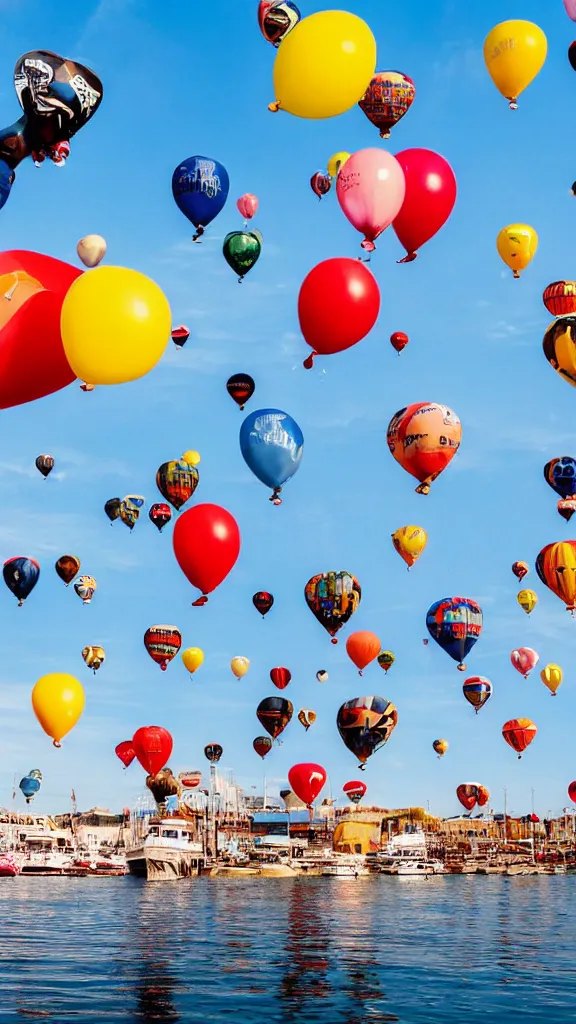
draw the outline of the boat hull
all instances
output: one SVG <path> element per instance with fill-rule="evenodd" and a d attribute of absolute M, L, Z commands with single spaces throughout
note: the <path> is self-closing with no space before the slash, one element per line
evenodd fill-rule
<path fill-rule="evenodd" d="M 200 874 L 203 861 L 201 856 L 192 851 L 164 848 L 144 847 L 127 853 L 127 862 L 129 873 L 137 877 L 145 878 L 152 881 L 163 880 L 171 880 L 196 876 Z"/>

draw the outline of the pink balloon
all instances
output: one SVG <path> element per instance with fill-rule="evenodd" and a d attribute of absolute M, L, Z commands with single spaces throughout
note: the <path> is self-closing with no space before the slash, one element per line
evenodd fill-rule
<path fill-rule="evenodd" d="M 566 12 L 568 16 L 571 20 L 576 21 L 576 0 L 564 0 L 564 5 Z"/>
<path fill-rule="evenodd" d="M 259 203 L 258 199 L 254 194 L 246 193 L 237 200 L 237 207 L 240 213 L 244 218 L 245 220 L 249 220 L 254 216 L 257 211 Z"/>
<path fill-rule="evenodd" d="M 394 156 L 382 149 L 370 148 L 355 152 L 347 161 L 339 173 L 337 181 L 337 197 L 344 214 L 354 227 L 365 235 L 361 247 L 370 252 L 374 250 L 374 240 L 394 221 L 402 206 L 405 194 L 405 180 L 402 168 Z"/>
<path fill-rule="evenodd" d="M 526 678 L 539 661 L 539 655 L 534 649 L 523 647 L 512 651 L 511 656 L 511 664 Z"/>

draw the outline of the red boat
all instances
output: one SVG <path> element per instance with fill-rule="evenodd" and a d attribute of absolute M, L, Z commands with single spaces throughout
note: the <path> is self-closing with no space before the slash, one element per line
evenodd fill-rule
<path fill-rule="evenodd" d="M 18 875 L 21 869 L 20 866 L 13 856 L 9 854 L 0 854 L 0 877 L 14 877 Z"/>

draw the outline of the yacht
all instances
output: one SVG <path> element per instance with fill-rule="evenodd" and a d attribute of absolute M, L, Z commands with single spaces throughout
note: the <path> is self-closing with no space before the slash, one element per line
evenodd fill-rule
<path fill-rule="evenodd" d="M 426 860 L 416 857 L 410 857 L 403 859 L 399 859 L 398 867 L 396 872 L 399 877 L 404 876 L 416 876 L 427 877 L 430 875 L 442 874 L 446 872 L 444 866 L 441 861 L 433 860 Z"/>
<path fill-rule="evenodd" d="M 337 854 L 335 853 L 321 865 L 321 875 L 331 877 L 356 877 L 368 875 L 370 871 L 365 859 L 364 855 L 348 854 Z"/>
<path fill-rule="evenodd" d="M 134 844 L 126 849 L 126 857 L 129 873 L 150 880 L 168 880 L 199 875 L 204 864 L 204 856 L 202 843 L 193 841 L 192 823 L 182 818 L 167 817 L 159 819 L 152 819 L 146 835 L 135 840 Z"/>

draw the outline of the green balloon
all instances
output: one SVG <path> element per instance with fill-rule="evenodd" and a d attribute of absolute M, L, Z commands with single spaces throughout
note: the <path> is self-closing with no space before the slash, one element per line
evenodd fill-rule
<path fill-rule="evenodd" d="M 262 245 L 262 237 L 258 231 L 233 231 L 226 235 L 223 245 L 223 254 L 228 264 L 238 276 L 240 283 L 248 271 L 254 266 L 260 256 Z"/>

